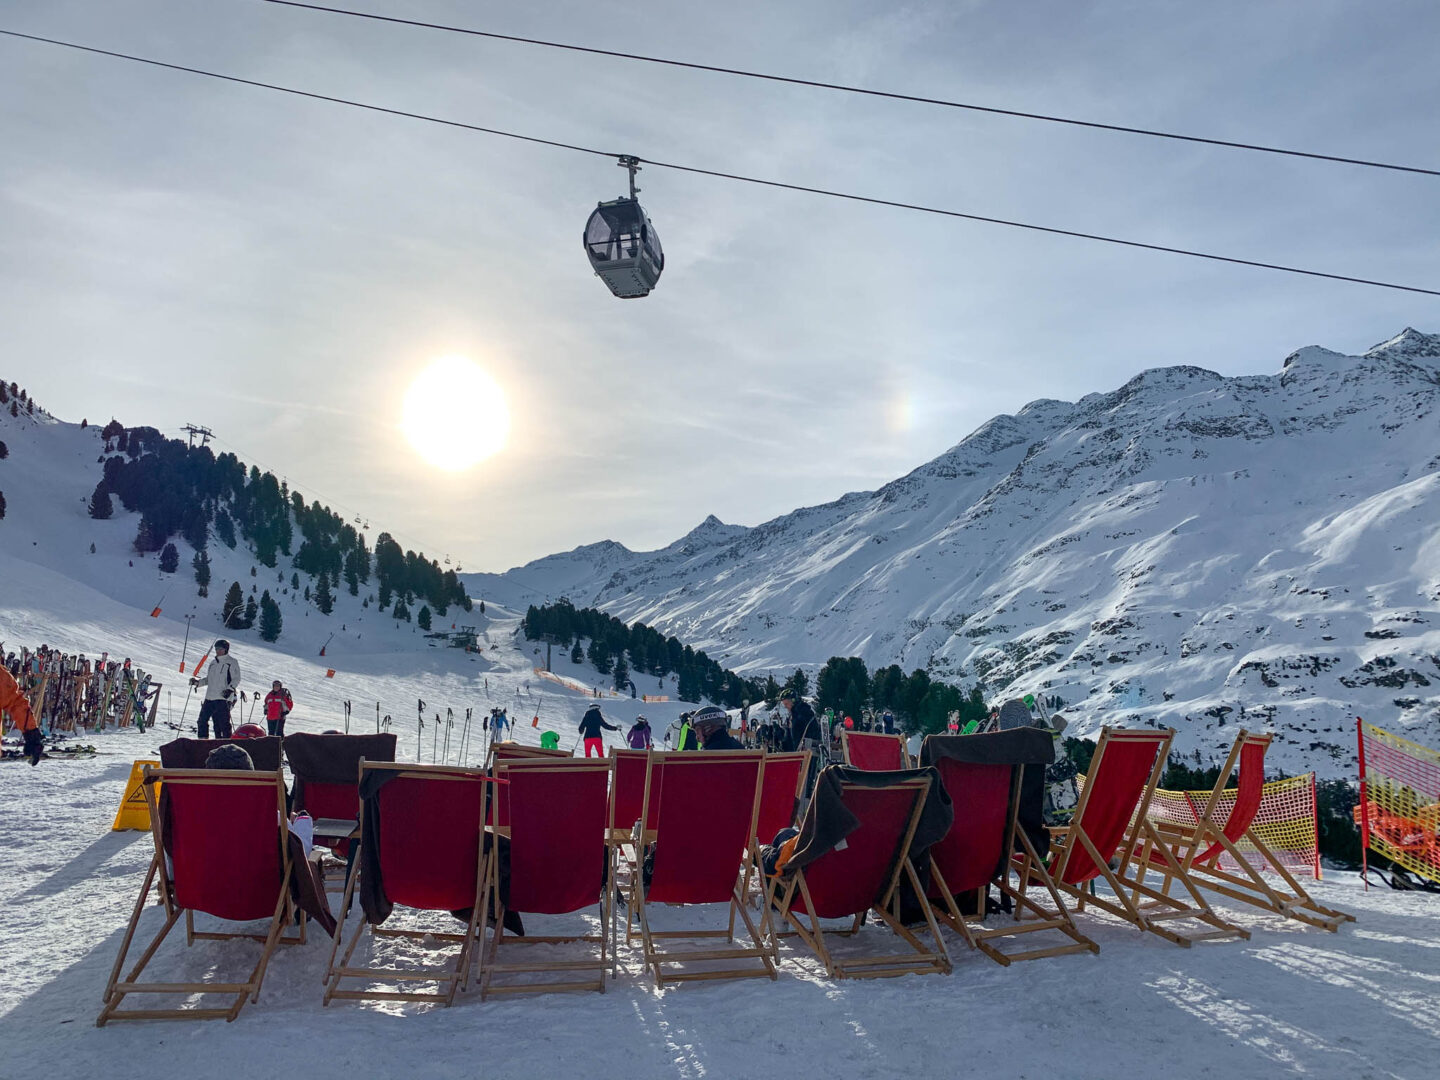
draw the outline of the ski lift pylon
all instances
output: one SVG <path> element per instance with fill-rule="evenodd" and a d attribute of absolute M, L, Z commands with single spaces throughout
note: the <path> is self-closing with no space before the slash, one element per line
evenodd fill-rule
<path fill-rule="evenodd" d="M 639 190 L 635 185 L 635 174 L 640 168 L 639 158 L 620 154 L 617 164 L 629 172 L 629 196 L 599 203 L 588 219 L 582 239 L 591 267 L 617 298 L 639 298 L 648 295 L 658 281 L 664 267 L 664 255 L 658 235 L 637 199 Z"/>

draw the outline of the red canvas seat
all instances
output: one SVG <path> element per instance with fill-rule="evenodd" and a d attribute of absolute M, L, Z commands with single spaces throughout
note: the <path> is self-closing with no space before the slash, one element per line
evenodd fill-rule
<path fill-rule="evenodd" d="M 664 793 L 654 782 L 657 754 L 652 751 L 642 820 L 650 821 L 650 807 L 658 800 L 653 842 L 648 845 L 649 882 L 638 869 L 631 874 L 629 912 L 639 918 L 645 962 L 660 984 L 681 980 L 776 976 L 771 947 L 768 943 L 768 912 L 762 912 L 763 937 L 742 901 L 741 888 L 746 860 L 757 856 L 754 840 L 765 756 L 759 751 L 710 751 L 673 754 L 664 759 Z M 648 908 L 653 904 L 727 904 L 729 929 L 656 931 L 651 928 Z M 660 949 L 662 940 L 726 938 L 729 947 L 682 950 Z M 717 970 L 693 970 L 683 965 L 714 960 L 739 960 L 759 962 Z M 738 946 L 733 939 L 736 914 L 744 921 L 754 946 Z"/>
<path fill-rule="evenodd" d="M 247 1000 L 257 1000 L 268 962 L 294 912 L 289 889 L 291 866 L 288 853 L 284 787 L 280 772 L 145 769 L 145 789 L 156 849 L 106 987 L 99 1026 L 113 1019 L 234 1019 Z M 262 954 L 245 982 L 154 983 L 138 980 L 183 912 L 188 946 L 196 940 L 254 939 L 263 942 Z M 132 971 L 122 979 L 123 966 L 153 884 L 157 884 L 166 915 L 165 922 Z M 233 995 L 233 1003 L 221 1008 L 121 1009 L 128 994 Z M 194 930 L 195 912 L 234 922 L 269 921 L 263 934 Z M 163 784 L 164 798 L 155 797 L 155 784 Z M 304 942 L 304 916 L 296 942 Z"/>
<path fill-rule="evenodd" d="M 875 785 L 858 783 L 848 771 L 831 768 L 823 774 L 807 813 L 793 860 L 782 869 L 777 902 L 779 913 L 793 926 L 799 938 L 819 956 L 832 978 L 873 977 L 950 971 L 950 960 L 910 858 L 910 849 L 933 779 L 928 772 Z M 907 953 L 839 959 L 826 944 L 825 933 L 855 936 L 867 912 L 871 912 L 911 948 Z M 896 899 L 902 873 L 908 879 L 919 900 L 935 947 L 928 948 L 897 918 Z M 856 824 L 842 835 L 828 827 L 822 817 L 848 811 Z M 827 931 L 820 926 L 819 919 L 850 919 L 849 930 Z M 821 787 L 830 785 L 842 809 Z M 826 845 L 827 834 L 836 839 Z"/>
<path fill-rule="evenodd" d="M 1354 916 L 1316 903 L 1252 828 L 1264 794 L 1264 759 L 1273 736 L 1241 730 L 1205 804 L 1195 812 L 1193 822 L 1152 822 L 1157 838 L 1169 847 L 1170 856 L 1179 860 L 1185 873 L 1202 888 L 1334 932 L 1344 921 L 1354 921 Z M 1176 879 L 1169 874 L 1166 857 L 1148 837 L 1138 856 L 1138 866 L 1153 868 L 1164 875 L 1160 890 L 1168 895 Z M 1222 804 L 1227 800 L 1227 785 L 1238 764 L 1238 784 L 1228 816 L 1222 812 Z M 1279 883 L 1266 880 L 1266 872 L 1278 875 Z M 1227 857 L 1231 866 L 1222 865 L 1221 859 Z M 1242 842 L 1250 851 L 1240 849 Z"/>
<path fill-rule="evenodd" d="M 902 735 L 842 730 L 842 750 L 845 762 L 848 766 L 868 771 L 885 772 L 902 770 L 910 767 L 910 761 L 904 739 Z"/>
<path fill-rule="evenodd" d="M 488 769 L 493 773 L 501 763 L 535 759 L 556 760 L 573 759 L 573 754 L 564 750 L 554 750 L 507 741 L 491 745 L 488 757 Z M 495 805 L 491 807 L 489 823 L 501 828 L 509 828 L 509 812 L 508 791 L 501 785 L 493 789 L 490 798 Z"/>
<path fill-rule="evenodd" d="M 352 822 L 350 833 L 359 816 L 359 764 L 361 760 L 394 762 L 397 737 L 389 733 L 360 735 L 295 733 L 284 737 L 284 752 L 294 780 L 291 805 L 292 812 L 307 812 L 317 824 L 316 840 L 343 859 L 349 855 L 350 840 L 334 837 L 327 831 L 342 828 L 341 822 Z"/>
<path fill-rule="evenodd" d="M 1058 852 L 1053 857 L 1049 869 L 1057 888 L 1076 899 L 1079 912 L 1091 904 L 1172 942 L 1187 946 L 1197 940 L 1236 936 L 1248 938 L 1249 932 L 1222 919 L 1213 911 L 1169 848 L 1157 843 L 1158 835 L 1146 812 L 1168 756 L 1174 730 L 1128 730 L 1104 728 L 1098 742 L 1086 782 L 1070 826 L 1055 830 Z M 1149 843 L 1163 860 L 1164 870 L 1189 895 L 1189 903 L 1156 888 L 1147 879 L 1147 866 L 1135 858 L 1141 842 Z M 1211 929 L 1185 934 L 1172 928 L 1175 920 L 1199 922 Z M 1105 882 L 1111 895 L 1102 895 L 1088 884 Z M 1150 902 L 1142 907 L 1141 896 Z"/>
<path fill-rule="evenodd" d="M 979 747 L 976 740 L 1002 744 L 1007 740 L 1017 745 L 1016 759 L 1023 759 L 1027 733 L 1000 733 L 964 736 L 931 736 L 922 749 L 922 761 L 935 766 L 954 806 L 955 816 L 950 832 L 930 848 L 931 878 L 928 893 L 938 918 L 964 937 L 967 943 L 1002 965 L 1022 960 L 1082 951 L 1098 952 L 1098 946 L 1079 932 L 1027 834 L 1016 826 L 1025 768 L 1044 768 L 1032 753 L 1030 765 L 1023 761 L 967 760 L 949 753 Z M 1010 878 L 1017 865 L 1010 856 L 1017 843 L 1030 860 L 1032 883 L 1046 887 L 1055 907 L 1049 917 Z M 1068 943 L 1006 954 L 993 943 L 999 939 L 1055 929 L 1072 940 Z M 992 886 L 1012 903 L 1014 919 L 997 926 L 972 925 L 986 921 L 989 891 Z M 958 898 L 972 896 L 973 915 L 962 913 Z M 1047 733 L 1032 740 L 1053 757 Z M 993 752 L 973 753 L 973 757 L 1003 758 L 1005 754 Z M 1027 915 L 1039 916 L 1039 920 L 1021 921 Z"/>
<path fill-rule="evenodd" d="M 492 845 L 487 865 L 484 909 L 488 910 L 494 897 L 495 924 L 488 954 L 481 964 L 481 998 L 490 994 L 582 989 L 604 990 L 610 932 L 610 900 L 614 889 L 602 889 L 602 882 L 610 878 L 610 846 L 607 841 L 613 761 L 573 759 L 563 761 L 519 760 L 499 763 L 497 774 L 508 797 L 510 820 L 503 839 Z M 504 913 L 509 910 L 526 914 L 567 915 L 594 905 L 600 907 L 601 929 L 598 934 L 504 936 Z M 588 943 L 598 947 L 589 960 L 499 962 L 502 944 L 511 953 L 514 945 L 570 943 Z M 570 973 L 566 981 L 530 982 L 495 978 L 521 973 L 555 973 Z M 592 978 L 576 980 L 581 973 L 594 973 Z"/>
<path fill-rule="evenodd" d="M 449 1005 L 467 978 L 471 951 L 480 923 L 486 786 L 493 782 L 481 769 L 362 762 L 360 790 L 362 802 L 359 868 L 348 879 L 343 910 L 348 910 L 358 881 L 363 914 L 342 957 L 336 962 L 344 926 L 337 928 L 326 975 L 325 1004 L 335 998 L 431 1001 Z M 351 958 L 368 927 L 374 937 L 430 939 L 458 944 L 453 963 L 443 968 L 369 967 L 351 966 Z M 396 905 L 424 911 L 463 912 L 469 917 L 465 933 L 383 928 Z M 434 992 L 413 992 L 341 989 L 342 980 L 359 978 L 367 981 L 435 983 Z"/>

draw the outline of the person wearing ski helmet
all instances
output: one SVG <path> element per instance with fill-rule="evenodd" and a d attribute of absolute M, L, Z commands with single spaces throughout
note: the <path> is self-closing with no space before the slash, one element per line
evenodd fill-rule
<path fill-rule="evenodd" d="M 205 698 L 201 706 L 197 726 L 200 739 L 208 739 L 210 722 L 213 718 L 217 738 L 226 739 L 231 737 L 231 708 L 237 696 L 241 677 L 239 662 L 230 654 L 230 643 L 224 639 L 218 639 L 213 647 L 214 657 L 203 677 L 191 677 L 191 687 L 205 686 Z"/>
<path fill-rule="evenodd" d="M 729 733 L 729 716 L 723 709 L 713 705 L 703 707 L 692 716 L 691 723 L 700 741 L 702 750 L 743 750 L 742 744 Z"/>
<path fill-rule="evenodd" d="M 599 703 L 590 704 L 580 722 L 579 730 L 584 740 L 585 757 L 595 756 L 604 757 L 604 746 L 601 730 L 621 731 L 619 725 L 612 725 L 604 720 Z"/>
<path fill-rule="evenodd" d="M 272 689 L 264 698 L 264 712 L 269 735 L 283 737 L 285 721 L 293 707 L 293 700 L 290 693 L 278 678 L 272 682 Z"/>
<path fill-rule="evenodd" d="M 649 749 L 652 745 L 652 730 L 645 716 L 641 714 L 636 719 L 626 736 L 627 743 L 633 749 Z"/>
<path fill-rule="evenodd" d="M 791 751 L 809 748 L 813 749 L 820 737 L 819 724 L 812 708 L 791 689 L 785 689 L 780 696 L 780 701 L 789 714 L 789 726 L 786 749 Z"/>
<path fill-rule="evenodd" d="M 882 729 L 885 734 L 895 734 L 895 719 L 893 713 L 890 709 L 885 709 L 882 715 L 881 722 Z"/>

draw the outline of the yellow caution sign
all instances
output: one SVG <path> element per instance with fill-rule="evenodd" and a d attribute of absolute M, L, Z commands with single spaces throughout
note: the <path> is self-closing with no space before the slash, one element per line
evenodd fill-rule
<path fill-rule="evenodd" d="M 112 831 L 133 830 L 149 831 L 151 827 L 150 815 L 143 787 L 143 776 L 146 766 L 160 767 L 161 762 L 152 760 L 136 760 L 132 766 L 125 793 L 112 826 Z M 158 784 L 156 790 L 158 798 Z"/>

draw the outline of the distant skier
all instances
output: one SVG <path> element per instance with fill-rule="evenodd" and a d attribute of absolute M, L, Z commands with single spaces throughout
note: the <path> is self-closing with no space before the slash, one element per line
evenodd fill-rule
<path fill-rule="evenodd" d="M 619 725 L 612 725 L 604 720 L 599 703 L 592 703 L 587 709 L 578 726 L 584 741 L 585 757 L 596 756 L 604 757 L 604 746 L 601 730 L 621 731 Z"/>
<path fill-rule="evenodd" d="M 272 689 L 264 698 L 264 710 L 269 735 L 283 737 L 285 722 L 289 714 L 293 709 L 293 702 L 290 692 L 285 688 L 280 680 L 276 679 L 272 684 Z"/>
<path fill-rule="evenodd" d="M 205 699 L 201 706 L 197 724 L 199 738 L 208 740 L 210 720 L 214 719 L 217 738 L 226 739 L 231 738 L 231 708 L 237 697 L 241 676 L 239 663 L 230 653 L 230 642 L 220 638 L 214 645 L 214 658 L 207 669 L 204 678 L 192 677 L 190 681 L 192 687 L 199 687 L 202 683 L 206 686 Z"/>
<path fill-rule="evenodd" d="M 628 745 L 633 749 L 650 749 L 652 745 L 652 730 L 644 714 L 637 716 L 635 722 L 628 732 L 626 737 Z"/>
<path fill-rule="evenodd" d="M 820 728 L 812 708 L 790 688 L 781 692 L 780 701 L 789 713 L 789 729 L 786 750 L 814 749 L 820 738 Z"/>

